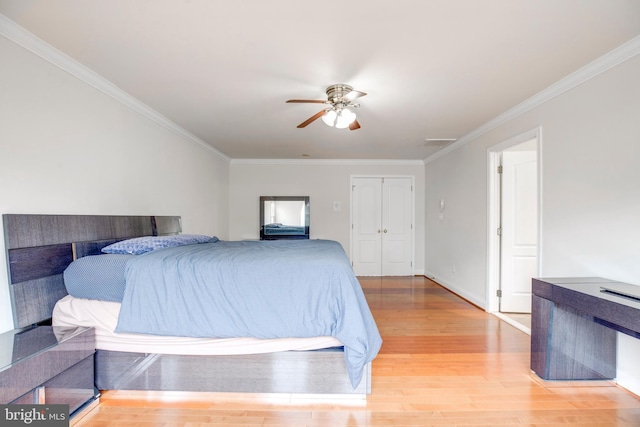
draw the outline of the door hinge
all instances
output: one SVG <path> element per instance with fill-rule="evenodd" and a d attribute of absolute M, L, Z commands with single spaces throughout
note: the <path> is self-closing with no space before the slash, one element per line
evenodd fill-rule
<path fill-rule="evenodd" d="M 498 229 L 497 227 L 497 235 L 500 236 L 501 236 L 501 234 L 502 230 L 500 226 Z"/>
<path fill-rule="evenodd" d="M 502 290 L 498 289 L 496 292 L 497 297 L 501 298 L 502 296 Z"/>
<path fill-rule="evenodd" d="M 497 168 L 497 173 L 501 174 L 502 172 L 503 174 L 503 166 L 501 165 L 500 164 Z"/>

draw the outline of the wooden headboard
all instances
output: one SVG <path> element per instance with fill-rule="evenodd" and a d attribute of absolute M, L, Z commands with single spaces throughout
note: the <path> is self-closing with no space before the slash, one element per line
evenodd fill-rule
<path fill-rule="evenodd" d="M 3 220 L 8 274 L 15 329 L 47 321 L 51 316 L 55 303 L 67 294 L 63 281 L 63 270 L 74 260 L 76 248 L 81 248 L 83 255 L 100 253 L 101 248 L 116 241 L 143 236 L 180 234 L 181 230 L 181 218 L 177 216 L 125 216 L 3 214 Z"/>

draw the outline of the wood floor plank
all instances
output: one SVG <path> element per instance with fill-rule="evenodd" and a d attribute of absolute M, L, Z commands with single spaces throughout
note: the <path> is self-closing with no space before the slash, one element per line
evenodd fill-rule
<path fill-rule="evenodd" d="M 537 378 L 529 369 L 530 336 L 467 302 L 424 277 L 364 278 L 360 281 L 384 341 L 380 354 L 372 364 L 372 394 L 365 400 L 345 401 L 306 399 L 299 396 L 275 395 L 247 395 L 208 393 L 172 393 L 108 391 L 103 393 L 100 404 L 78 422 L 76 427 L 163 426 L 189 427 L 232 426 L 297 426 L 320 427 L 373 426 L 493 426 L 583 426 L 640 426 L 640 398 L 611 382 L 547 383 Z"/>

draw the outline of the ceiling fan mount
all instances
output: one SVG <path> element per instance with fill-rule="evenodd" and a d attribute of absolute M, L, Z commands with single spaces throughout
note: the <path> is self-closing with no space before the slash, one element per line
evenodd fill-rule
<path fill-rule="evenodd" d="M 317 119 L 322 117 L 324 123 L 330 126 L 341 128 L 347 127 L 351 130 L 355 130 L 361 128 L 353 112 L 348 108 L 358 108 L 360 105 L 352 101 L 367 94 L 366 93 L 354 90 L 351 86 L 344 84 L 335 84 L 330 86 L 326 90 L 327 100 L 316 100 L 294 99 L 286 101 L 288 103 L 318 103 L 330 105 L 329 107 L 322 110 L 297 126 L 299 128 L 303 128 Z"/>
<path fill-rule="evenodd" d="M 347 94 L 353 91 L 353 89 L 351 86 L 342 84 L 337 84 L 329 86 L 326 90 L 326 93 L 328 98 L 328 102 L 333 103 L 342 102 Z"/>

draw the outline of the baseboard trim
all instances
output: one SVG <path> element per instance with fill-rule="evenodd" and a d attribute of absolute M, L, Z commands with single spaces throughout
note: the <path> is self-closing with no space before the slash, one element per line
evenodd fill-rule
<path fill-rule="evenodd" d="M 485 302 L 481 301 L 474 296 L 469 294 L 465 291 L 454 285 L 444 280 L 439 278 L 433 274 L 427 271 L 425 271 L 424 277 L 428 278 L 466 301 L 479 308 L 486 311 Z"/>

